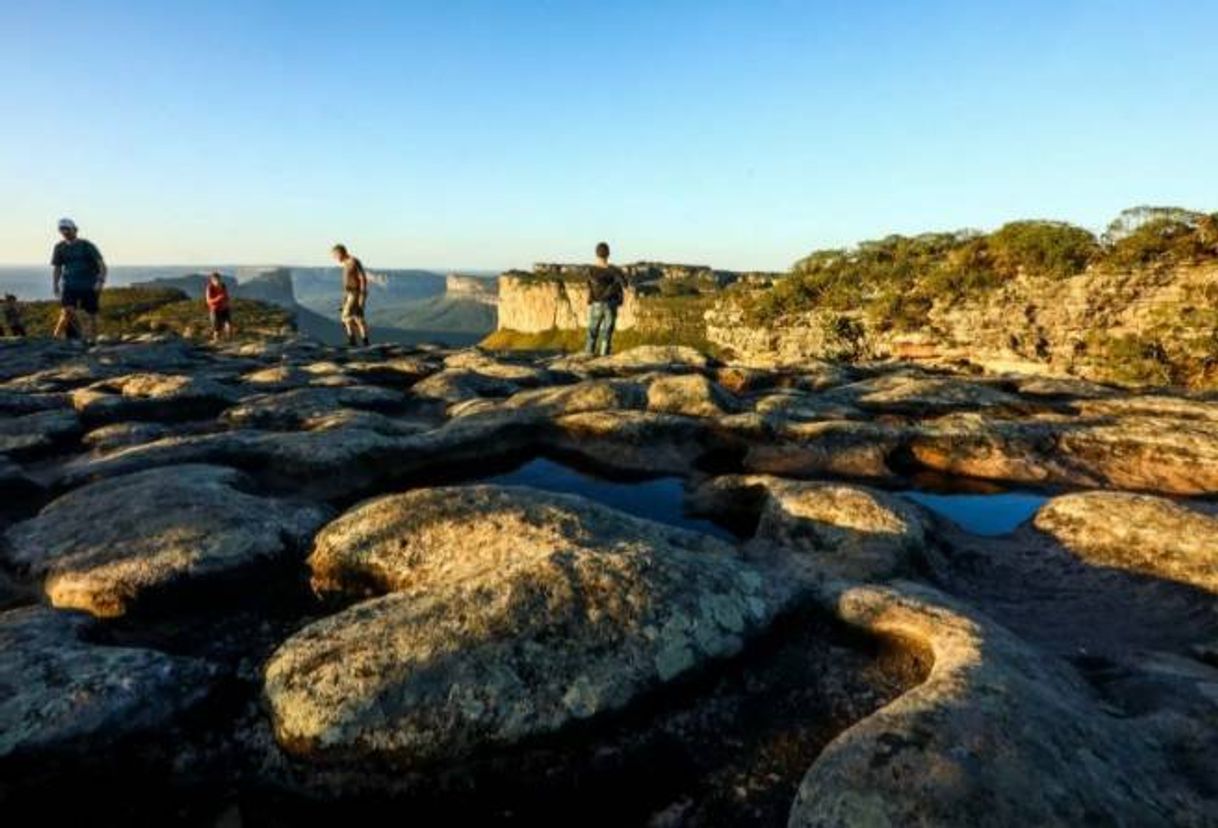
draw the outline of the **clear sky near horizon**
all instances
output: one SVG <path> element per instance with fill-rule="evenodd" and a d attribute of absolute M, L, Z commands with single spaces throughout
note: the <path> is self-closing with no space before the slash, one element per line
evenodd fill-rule
<path fill-rule="evenodd" d="M 1099 229 L 1122 208 L 1146 202 L 1218 210 L 1214 84 L 1218 76 L 1218 2 L 1046 0 L 1022 2 L 716 2 L 712 0 L 347 2 L 75 2 L 0 0 L 0 262 L 37 263 L 48 259 L 56 217 L 71 214 L 114 264 L 325 263 L 330 243 L 343 240 L 373 266 L 511 267 L 547 260 L 585 260 L 602 237 L 613 244 L 617 260 L 658 259 L 782 270 L 810 250 L 898 232 L 995 226 L 1017 218 L 1057 218 Z"/>

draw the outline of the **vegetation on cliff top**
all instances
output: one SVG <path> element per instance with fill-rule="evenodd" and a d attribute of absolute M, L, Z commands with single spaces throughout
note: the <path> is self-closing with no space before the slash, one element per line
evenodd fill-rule
<path fill-rule="evenodd" d="M 169 332 L 187 336 L 202 336 L 210 332 L 208 315 L 202 299 L 191 299 L 182 290 L 160 287 L 109 287 L 102 293 L 100 307 L 100 334 L 111 335 Z M 233 322 L 242 333 L 275 334 L 294 327 L 294 317 L 291 311 L 265 302 L 243 299 L 232 299 Z M 50 336 L 61 310 L 57 301 L 22 302 L 21 311 L 29 336 Z"/>
<path fill-rule="evenodd" d="M 861 243 L 854 248 L 818 250 L 795 263 L 790 276 L 768 291 L 740 297 L 750 323 L 767 324 L 785 316 L 811 310 L 862 311 L 876 330 L 911 329 L 923 324 L 932 302 L 951 303 L 969 295 L 986 291 L 1020 275 L 1065 279 L 1091 268 L 1114 270 L 1195 263 L 1218 258 L 1218 216 L 1169 207 L 1136 207 L 1120 213 L 1100 239 L 1085 229 L 1062 222 L 1038 220 L 1012 222 L 989 234 L 966 230 L 909 237 L 898 235 Z"/>

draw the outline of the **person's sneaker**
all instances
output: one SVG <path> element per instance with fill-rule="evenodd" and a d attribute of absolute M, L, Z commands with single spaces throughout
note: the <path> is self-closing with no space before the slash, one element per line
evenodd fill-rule
<path fill-rule="evenodd" d="M 347 344 L 351 347 L 355 347 L 357 343 L 356 339 L 353 335 L 349 335 L 347 339 Z"/>
<path fill-rule="evenodd" d="M 370 340 L 366 337 L 364 337 L 362 341 L 362 345 L 366 347 L 370 345 Z"/>

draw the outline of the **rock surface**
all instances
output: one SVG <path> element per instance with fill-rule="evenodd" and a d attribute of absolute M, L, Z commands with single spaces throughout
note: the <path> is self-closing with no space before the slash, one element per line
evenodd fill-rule
<path fill-rule="evenodd" d="M 742 512 L 758 521 L 749 546 L 753 556 L 794 556 L 814 575 L 869 581 L 887 579 L 913 570 L 928 542 L 929 523 L 919 508 L 899 497 L 865 487 L 791 480 L 761 475 L 716 477 L 699 487 L 689 499 L 696 513 L 724 516 Z"/>
<path fill-rule="evenodd" d="M 640 695 L 712 659 L 734 654 L 790 600 L 781 588 L 770 585 L 727 546 L 708 537 L 634 519 L 581 499 L 522 488 L 480 487 L 423 490 L 371 501 L 340 517 L 321 532 L 310 560 L 316 587 L 323 590 L 390 592 L 308 627 L 284 644 L 267 665 L 266 693 L 283 746 L 301 755 L 390 756 L 409 766 L 459 760 L 491 746 L 504 746 L 555 732 L 575 722 L 623 708 Z"/>
<path fill-rule="evenodd" d="M 205 586 L 208 582 L 272 560 L 296 550 L 325 519 L 326 511 L 315 506 L 285 502 L 244 493 L 251 483 L 235 470 L 203 465 L 180 465 L 133 474 L 95 483 L 62 496 L 43 509 L 38 516 L 7 529 L 5 561 L 45 581 L 43 586 L 53 606 L 84 610 L 102 617 L 121 615 L 161 593 Z"/>
<path fill-rule="evenodd" d="M 93 752 L 95 758 L 105 756 L 106 750 L 141 733 L 163 733 L 178 718 L 205 699 L 219 677 L 214 667 L 199 660 L 169 656 L 152 650 L 94 645 L 82 640 L 92 625 L 86 616 L 32 607 L 0 612 L 0 766 L 9 780 L 14 779 L 26 763 L 56 754 Z"/>
<path fill-rule="evenodd" d="M 1054 498 L 1037 512 L 1033 523 L 1037 529 L 1048 534 L 1084 561 L 1098 565 L 1147 574 L 1200 588 L 1218 595 L 1218 517 L 1188 508 L 1168 499 L 1118 492 L 1085 492 Z"/>
<path fill-rule="evenodd" d="M 35 803 L 74 798 L 119 819 L 103 802 L 125 802 L 130 822 L 300 821 L 355 820 L 388 803 L 420 822 L 561 818 L 694 826 L 782 822 L 800 825 L 1218 824 L 1218 599 L 1213 550 L 1218 518 L 1218 398 L 1157 388 L 1131 392 L 1070 377 L 971 374 L 892 363 L 844 365 L 774 356 L 726 365 L 684 348 L 644 347 L 604 358 L 527 356 L 388 345 L 343 350 L 300 339 L 203 345 L 144 336 L 82 350 L 37 340 L 0 343 L 0 608 L 21 608 L 0 615 L 0 737 L 20 741 L 0 777 L 23 779 Z M 1000 492 L 1008 485 L 1049 487 L 1037 516 L 1002 536 L 979 535 L 923 511 L 896 491 Z M 617 506 L 714 533 L 715 537 L 637 519 L 580 498 L 478 484 L 517 472 L 541 486 L 568 486 Z M 114 765 L 115 775 L 88 792 L 75 760 Z M 139 753 L 158 756 L 164 777 L 145 777 Z M 44 598 L 103 618 L 30 607 Z"/>
<path fill-rule="evenodd" d="M 934 662 L 926 682 L 842 734 L 817 758 L 802 783 L 788 823 L 792 826 L 889 825 L 1075 825 L 1080 824 L 1205 825 L 1218 818 L 1218 801 L 1200 796 L 1176 762 L 1192 749 L 1177 723 L 1123 718 L 1102 710 L 1078 676 L 984 617 L 971 613 L 931 590 L 906 583 L 892 588 L 859 587 L 825 591 L 821 599 L 850 624 L 929 650 Z"/>

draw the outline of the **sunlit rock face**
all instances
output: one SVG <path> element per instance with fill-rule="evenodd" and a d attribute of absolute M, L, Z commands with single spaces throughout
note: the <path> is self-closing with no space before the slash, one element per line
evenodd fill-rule
<path fill-rule="evenodd" d="M 708 537 L 625 516 L 588 501 L 524 488 L 477 487 L 430 489 L 369 501 L 337 519 L 320 532 L 310 562 L 315 587 L 324 591 L 387 593 L 312 625 L 286 642 L 267 664 L 266 692 L 282 745 L 300 755 L 391 755 L 411 765 L 458 759 L 488 746 L 502 746 L 556 731 L 573 722 L 624 707 L 636 697 L 713 659 L 734 654 L 790 600 L 791 589 L 764 577 L 726 544 Z"/>
<path fill-rule="evenodd" d="M 82 487 L 53 501 L 36 517 L 13 526 L 5 533 L 5 561 L 44 581 L 47 597 L 54 606 L 84 610 L 98 616 L 118 616 L 153 597 L 172 591 L 207 590 L 209 583 L 261 564 L 268 564 L 300 547 L 326 517 L 325 507 L 261 497 L 247 492 L 253 482 L 231 468 L 200 465 L 179 465 L 132 474 Z"/>
<path fill-rule="evenodd" d="M 929 519 L 919 508 L 903 498 L 865 487 L 821 482 L 799 481 L 763 475 L 732 475 L 713 478 L 689 494 L 689 505 L 699 514 L 731 515 L 756 521 L 756 529 L 747 546 L 752 557 L 763 559 L 778 556 L 794 569 L 812 577 L 843 577 L 863 581 L 877 581 L 912 572 L 926 547 L 930 533 Z"/>
<path fill-rule="evenodd" d="M 28 802 L 60 803 L 69 790 L 91 811 L 147 822 L 360 817 L 375 799 L 423 821 L 602 816 L 616 824 L 956 825 L 1218 824 L 1215 568 L 1218 401 L 1166 388 L 1133 392 L 1074 377 L 992 375 L 881 362 L 849 365 L 770 354 L 743 363 L 676 346 L 647 346 L 598 358 L 384 345 L 345 350 L 300 338 L 208 344 L 143 336 L 84 349 L 41 341 L 0 342 L 0 777 Z M 997 534 L 924 510 L 962 493 L 980 516 L 996 496 L 1032 502 Z"/>
<path fill-rule="evenodd" d="M 1088 563 L 1149 575 L 1193 586 L 1218 594 L 1218 519 L 1212 511 L 1204 512 L 1164 498 L 1117 492 L 1085 492 L 1054 498 L 1037 513 L 1034 522 L 1036 528 L 1052 537 L 1072 553 Z"/>

